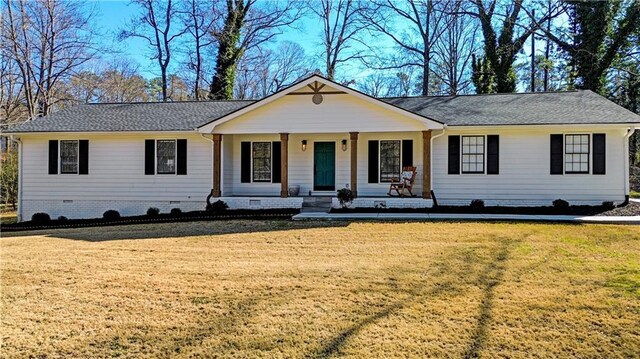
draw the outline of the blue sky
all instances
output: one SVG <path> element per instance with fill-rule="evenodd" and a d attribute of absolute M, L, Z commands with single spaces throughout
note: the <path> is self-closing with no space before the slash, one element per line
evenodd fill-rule
<path fill-rule="evenodd" d="M 156 61 L 151 59 L 151 50 L 146 42 L 140 39 L 132 38 L 121 41 L 117 41 L 117 34 L 134 18 L 139 15 L 141 8 L 127 0 L 94 0 L 88 3 L 95 11 L 94 21 L 100 36 L 100 42 L 104 48 L 111 50 L 114 54 L 105 54 L 104 58 L 108 61 L 121 58 L 127 58 L 138 64 L 140 73 L 147 78 L 159 77 L 159 72 Z M 309 18 L 300 21 L 297 27 L 285 29 L 285 33 L 277 37 L 274 46 L 279 41 L 292 41 L 301 45 L 308 56 L 314 56 L 318 62 L 318 68 L 322 68 L 321 51 L 322 47 L 321 38 L 322 28 L 317 19 Z M 348 68 L 343 68 L 342 74 L 351 77 L 356 76 L 361 77 L 370 72 L 359 63 L 355 63 Z M 383 51 L 387 51 L 393 47 L 389 39 L 382 37 L 375 39 L 377 48 Z M 182 55 L 178 52 L 174 52 L 170 72 L 180 74 L 180 60 Z M 519 56 L 518 61 L 528 61 L 528 56 L 530 52 L 530 39 L 523 49 L 524 54 Z M 544 42 L 536 41 L 538 54 L 543 48 Z M 519 84 L 519 91 L 526 90 L 523 85 Z"/>
<path fill-rule="evenodd" d="M 133 19 L 141 13 L 139 7 L 127 0 L 102 0 L 90 2 L 96 11 L 95 23 L 100 35 L 101 42 L 105 48 L 111 49 L 116 52 L 113 56 L 107 55 L 107 57 L 117 58 L 124 57 L 130 58 L 140 65 L 140 72 L 146 77 L 151 78 L 159 75 L 156 63 L 150 59 L 150 49 L 147 43 L 140 39 L 131 38 L 121 41 L 117 41 L 117 34 Z M 304 19 L 300 22 L 299 29 L 287 29 L 285 33 L 277 37 L 277 41 L 292 41 L 300 44 L 308 55 L 317 54 L 320 44 L 320 27 L 312 27 L 309 20 Z M 176 52 L 174 66 L 178 66 L 180 54 Z M 180 70 L 174 67 L 174 71 Z M 306 30 L 312 28 L 314 30 Z"/>

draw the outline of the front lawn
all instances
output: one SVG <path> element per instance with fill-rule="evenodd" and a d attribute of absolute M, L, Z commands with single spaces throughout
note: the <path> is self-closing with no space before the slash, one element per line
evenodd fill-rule
<path fill-rule="evenodd" d="M 317 357 L 344 356 L 361 357 L 635 357 L 640 351 L 640 226 L 474 223 L 381 223 L 254 221 L 176 223 L 24 232 L 0 239 L 1 298 L 0 357 Z"/>

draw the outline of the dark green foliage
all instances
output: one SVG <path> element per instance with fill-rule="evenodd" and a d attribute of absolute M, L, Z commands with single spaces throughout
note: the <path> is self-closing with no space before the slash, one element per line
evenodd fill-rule
<path fill-rule="evenodd" d="M 211 204 L 207 204 L 206 211 L 207 212 L 215 214 L 219 214 L 223 213 L 229 209 L 229 208 L 225 201 L 219 200 Z"/>
<path fill-rule="evenodd" d="M 237 66 L 238 62 L 243 54 L 244 50 L 240 45 L 241 32 L 244 25 L 245 18 L 249 10 L 249 6 L 242 1 L 229 2 L 223 29 L 220 33 L 214 34 L 218 41 L 218 50 L 216 60 L 215 72 L 210 87 L 209 98 L 217 100 L 224 99 L 232 99 Z"/>
<path fill-rule="evenodd" d="M 348 188 L 343 188 L 337 191 L 337 197 L 339 201 L 342 208 L 346 207 L 352 202 L 355 197 L 352 191 Z"/>
<path fill-rule="evenodd" d="M 614 202 L 608 201 L 606 201 L 602 203 L 602 205 L 603 209 L 607 210 L 611 210 L 615 208 L 616 207 Z"/>
<path fill-rule="evenodd" d="M 56 219 L 59 221 L 67 221 L 68 219 L 68 218 L 64 216 L 60 216 Z"/>
<path fill-rule="evenodd" d="M 178 216 L 182 214 L 182 210 L 179 208 L 172 208 L 170 212 L 170 214 L 174 216 Z"/>
<path fill-rule="evenodd" d="M 481 211 L 485 208 L 485 204 L 483 200 L 477 199 L 473 199 L 470 204 L 470 208 L 475 211 Z"/>
<path fill-rule="evenodd" d="M 493 86 L 495 78 L 495 74 L 489 65 L 487 60 L 484 58 L 476 58 L 475 53 L 472 57 L 472 75 L 471 79 L 475 87 L 477 94 L 485 94 L 494 92 Z"/>
<path fill-rule="evenodd" d="M 552 202 L 553 206 L 556 210 L 564 211 L 569 209 L 570 206 L 568 202 L 562 199 L 557 199 Z"/>
<path fill-rule="evenodd" d="M 577 88 L 588 89 L 598 93 L 603 93 L 606 73 L 623 50 L 629 47 L 632 33 L 640 27 L 640 1 L 623 2 L 617 1 L 587 1 L 569 0 L 569 14 L 572 37 L 572 41 L 566 41 L 552 33 L 546 32 L 548 36 L 564 51 L 569 55 L 570 63 L 577 73 Z"/>
<path fill-rule="evenodd" d="M 488 7 L 485 7 L 484 1 L 480 0 L 475 2 L 478 11 L 476 15 L 479 19 L 484 40 L 484 55 L 483 60 L 484 64 L 474 61 L 473 68 L 481 88 L 476 93 L 507 93 L 514 92 L 516 87 L 516 78 L 513 66 L 516 56 L 523 46 L 526 40 L 537 27 L 526 28 L 522 33 L 517 34 L 516 28 L 523 28 L 517 24 L 518 18 L 522 10 L 523 2 L 519 0 L 513 2 L 508 14 L 499 21 L 496 15 L 494 19 L 494 13 L 496 2 L 488 2 Z M 496 24 L 500 24 L 500 28 L 496 30 Z"/>
<path fill-rule="evenodd" d="M 121 218 L 121 216 L 119 212 L 115 210 L 108 210 L 103 213 L 103 219 L 110 221 L 115 220 L 117 220 Z"/>
<path fill-rule="evenodd" d="M 48 213 L 44 213 L 40 212 L 41 213 L 34 213 L 31 218 L 32 221 L 38 223 L 45 223 L 51 221 L 50 215 Z"/>
<path fill-rule="evenodd" d="M 160 214 L 160 210 L 156 207 L 151 207 L 147 210 L 146 214 L 153 217 L 158 216 Z"/>

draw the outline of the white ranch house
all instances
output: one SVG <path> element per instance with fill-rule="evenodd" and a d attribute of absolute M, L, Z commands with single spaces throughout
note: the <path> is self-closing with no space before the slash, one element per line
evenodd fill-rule
<path fill-rule="evenodd" d="M 36 212 L 48 212 L 52 217 L 85 218 L 100 217 L 105 210 L 116 209 L 123 215 L 142 215 L 152 205 L 164 212 L 177 207 L 184 211 L 204 209 L 207 195 L 224 200 L 232 208 L 300 208 L 308 196 L 335 196 L 336 190 L 347 187 L 358 195 L 352 206 L 431 207 L 435 196 L 438 204 L 465 205 L 477 198 L 489 205 L 533 206 L 548 205 L 558 197 L 574 204 L 600 204 L 605 201 L 624 202 L 629 194 L 628 139 L 640 122 L 640 117 L 590 91 L 548 93 L 389 98 L 376 99 L 315 74 L 275 94 L 258 101 L 219 101 L 156 103 L 92 104 L 70 107 L 7 130 L 20 144 L 19 218 L 26 221 Z M 413 199 L 388 197 L 389 181 L 400 174 L 403 165 L 418 167 Z M 290 196 L 298 187 L 299 195 Z"/>

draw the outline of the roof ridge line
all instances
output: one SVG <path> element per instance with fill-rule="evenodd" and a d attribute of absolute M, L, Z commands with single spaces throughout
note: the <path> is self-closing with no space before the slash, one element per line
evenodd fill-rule
<path fill-rule="evenodd" d="M 192 103 L 209 103 L 232 102 L 254 102 L 259 100 L 253 99 L 225 99 L 221 100 L 196 100 L 174 101 L 165 101 L 167 102 L 159 101 L 145 101 L 123 102 L 109 102 L 87 103 L 83 103 L 79 105 L 93 106 L 100 105 L 118 105 L 141 104 L 169 104 Z"/>
<path fill-rule="evenodd" d="M 380 97 L 376 98 L 382 100 L 389 99 L 395 99 L 402 98 L 400 99 L 417 98 L 434 98 L 457 97 L 475 97 L 488 96 L 511 95 L 532 95 L 553 94 L 557 94 L 585 92 L 590 90 L 575 89 L 577 90 L 554 91 L 538 92 L 527 92 L 505 93 L 499 93 L 477 94 L 468 94 L 446 95 L 430 95 L 424 96 L 420 95 L 412 96 L 402 96 Z"/>

